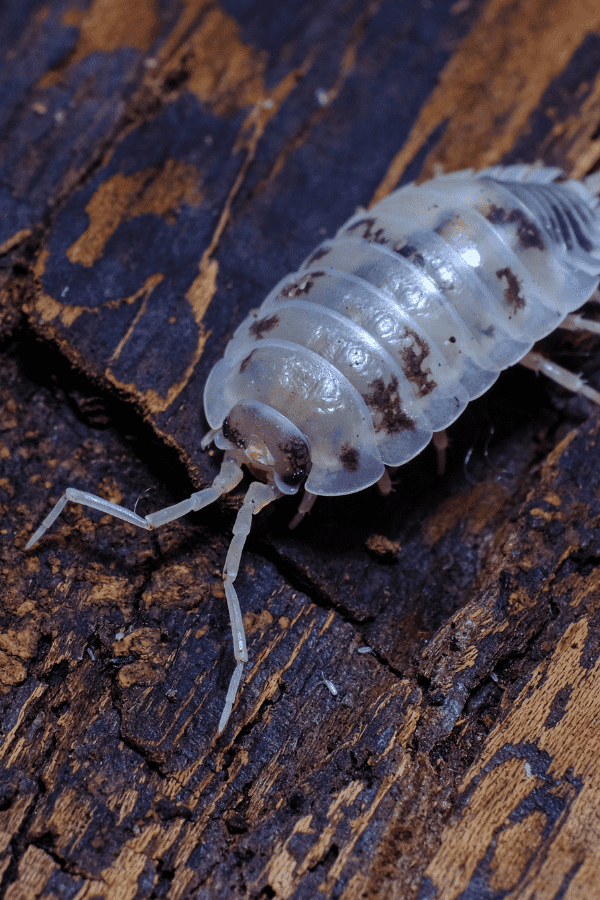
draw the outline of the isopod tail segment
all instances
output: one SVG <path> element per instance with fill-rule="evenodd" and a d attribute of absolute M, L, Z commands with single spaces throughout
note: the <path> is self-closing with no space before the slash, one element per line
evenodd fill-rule
<path fill-rule="evenodd" d="M 242 479 L 243 473 L 236 457 L 240 455 L 238 450 L 226 453 L 219 473 L 210 487 L 195 493 L 181 502 L 143 517 L 126 508 L 93 494 L 73 488 L 68 488 L 35 532 L 27 544 L 26 549 L 31 548 L 54 522 L 69 501 L 106 513 L 147 530 L 151 530 L 180 518 L 190 512 L 198 511 L 216 501 L 220 496 L 233 490 Z M 225 591 L 230 618 L 236 667 L 231 678 L 217 732 L 219 734 L 224 730 L 233 707 L 242 676 L 244 664 L 248 658 L 243 620 L 237 595 L 234 586 L 244 545 L 251 526 L 252 517 L 269 503 L 283 495 L 272 478 L 267 484 L 257 481 L 251 483 L 235 521 L 232 540 L 227 553 L 223 574 Z M 213 438 L 212 432 L 207 438 Z"/>

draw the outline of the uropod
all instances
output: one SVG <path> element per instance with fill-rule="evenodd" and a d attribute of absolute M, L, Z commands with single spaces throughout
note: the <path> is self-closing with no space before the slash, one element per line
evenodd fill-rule
<path fill-rule="evenodd" d="M 260 306 L 238 326 L 222 357 L 210 373 L 204 391 L 205 414 L 211 429 L 201 442 L 204 450 L 212 443 L 225 452 L 221 469 L 211 486 L 174 505 L 145 516 L 78 489 L 68 488 L 26 545 L 33 546 L 71 500 L 150 530 L 211 504 L 242 481 L 244 465 L 254 477 L 237 515 L 223 573 L 236 662 L 218 728 L 221 734 L 230 715 L 248 656 L 243 621 L 234 583 L 253 515 L 277 498 L 304 490 L 293 525 L 309 510 L 317 496 L 338 496 L 360 491 L 378 482 L 383 492 L 390 490 L 388 469 L 408 462 L 451 424 L 471 400 L 486 392 L 503 369 L 520 362 L 600 404 L 600 394 L 574 375 L 531 350 L 535 342 L 559 327 L 600 332 L 600 325 L 572 313 L 594 294 L 600 278 L 600 175 L 569 181 L 559 169 L 530 164 L 438 175 L 424 184 L 403 186 L 367 211 L 360 211 L 346 222 L 333 239 L 324 241 L 296 271 L 279 282 Z"/>

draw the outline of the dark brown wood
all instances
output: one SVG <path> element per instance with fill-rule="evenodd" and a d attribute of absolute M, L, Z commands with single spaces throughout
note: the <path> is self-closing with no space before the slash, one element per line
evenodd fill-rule
<path fill-rule="evenodd" d="M 322 3 L 102 1 L 27 5 L 9 0 L 2 12 L 0 291 L 0 492 L 3 599 L 0 632 L 0 898 L 110 900 L 240 898 L 456 900 L 469 897 L 520 900 L 596 897 L 597 865 L 600 527 L 598 411 L 525 370 L 511 370 L 452 427 L 447 474 L 438 479 L 431 449 L 394 475 L 395 493 L 382 500 L 375 491 L 318 503 L 296 533 L 286 530 L 296 501 L 281 501 L 255 523 L 237 580 L 250 644 L 244 684 L 224 735 L 214 737 L 233 663 L 220 574 L 240 493 L 152 534 L 73 506 L 31 552 L 23 551 L 29 535 L 67 485 L 78 486 L 146 513 L 177 500 L 214 478 L 219 454 L 201 452 L 203 382 L 245 313 L 353 211 L 421 173 L 540 158 L 582 178 L 600 158 L 600 10 L 592 0 L 554 0 L 411 3 L 326 0 Z M 597 341 L 554 336 L 546 352 L 598 385 Z"/>

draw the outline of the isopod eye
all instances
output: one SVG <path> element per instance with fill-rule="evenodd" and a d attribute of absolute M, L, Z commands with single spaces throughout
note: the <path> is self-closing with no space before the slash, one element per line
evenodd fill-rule
<path fill-rule="evenodd" d="M 294 494 L 309 474 L 311 467 L 311 456 L 307 438 L 287 417 L 271 407 L 258 401 L 245 400 L 235 405 L 224 421 L 222 427 L 222 435 L 229 442 L 242 450 L 238 461 L 249 466 L 255 474 L 262 472 L 269 473 L 279 489 L 285 494 Z"/>
<path fill-rule="evenodd" d="M 301 469 L 289 474 L 284 475 L 279 477 L 279 480 L 283 482 L 286 486 L 291 487 L 298 487 L 304 480 L 307 476 L 307 470 Z"/>
<path fill-rule="evenodd" d="M 285 472 L 281 463 L 275 469 L 275 481 L 280 490 L 285 493 L 295 493 L 300 485 L 304 482 L 310 471 L 311 465 L 310 451 L 306 438 L 297 435 L 292 437 L 288 435 L 287 439 L 278 445 L 278 449 L 283 455 L 282 463 L 288 468 Z"/>
<path fill-rule="evenodd" d="M 222 433 L 226 440 L 234 444 L 241 449 L 244 449 L 245 443 L 242 435 L 231 426 L 230 416 L 227 416 L 224 420 L 222 426 Z"/>

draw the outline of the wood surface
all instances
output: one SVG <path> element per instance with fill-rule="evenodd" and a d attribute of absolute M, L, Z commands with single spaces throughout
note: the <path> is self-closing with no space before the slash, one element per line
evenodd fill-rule
<path fill-rule="evenodd" d="M 286 529 L 297 501 L 283 499 L 255 522 L 237 581 L 251 655 L 242 689 L 223 736 L 215 733 L 233 663 L 221 571 L 241 493 L 152 533 L 72 505 L 32 551 L 23 551 L 29 536 L 67 485 L 90 490 L 147 514 L 212 481 L 219 454 L 201 452 L 203 382 L 238 324 L 275 284 L 360 205 L 367 206 L 400 183 L 437 171 L 539 159 L 580 177 L 597 168 L 600 155 L 600 7 L 595 0 L 323 0 L 318 4 L 293 0 L 5 0 L 0 11 L 0 336 L 0 482 L 2 602 L 0 637 L 0 899 L 5 900 L 206 900 L 220 897 L 289 900 L 589 900 L 600 896 L 600 411 L 517 366 L 453 425 L 446 475 L 437 477 L 431 448 L 394 475 L 394 493 L 383 500 L 375 491 L 320 502 L 295 533 Z M 545 342 L 544 352 L 600 387 L 598 340 L 559 333 Z"/>

